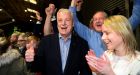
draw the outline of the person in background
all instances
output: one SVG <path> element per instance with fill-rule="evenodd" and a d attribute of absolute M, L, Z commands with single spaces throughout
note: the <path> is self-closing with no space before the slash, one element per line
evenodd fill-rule
<path fill-rule="evenodd" d="M 11 44 L 11 48 L 12 46 L 16 47 L 17 45 L 18 37 L 20 34 L 20 32 L 13 32 L 11 36 L 9 38 Z"/>
<path fill-rule="evenodd" d="M 0 29 L 0 37 L 6 36 L 5 35 L 5 34 L 3 29 Z"/>
<path fill-rule="evenodd" d="M 10 41 L 7 40 L 6 37 L 0 37 L 0 75 L 28 75 L 25 61 L 24 59 L 19 52 L 18 49 L 14 48 L 9 48 L 10 44 Z"/>
<path fill-rule="evenodd" d="M 67 9 L 60 9 L 57 13 L 57 25 L 59 33 L 57 34 L 51 34 L 47 36 L 44 37 L 40 42 L 36 53 L 34 53 L 32 49 L 27 50 L 26 53 L 26 61 L 28 62 L 32 62 L 34 68 L 31 69 L 35 69 L 35 71 L 43 72 L 41 73 L 44 75 L 92 75 L 91 71 L 88 66 L 86 61 L 85 56 L 88 50 L 89 50 L 87 42 L 81 38 L 73 32 L 73 17 L 71 12 Z"/>
<path fill-rule="evenodd" d="M 90 49 L 94 50 L 95 54 L 98 56 L 104 52 L 105 48 L 105 47 L 101 39 L 101 26 L 104 20 L 107 16 L 107 14 L 106 13 L 102 11 L 98 12 L 94 15 L 94 19 L 96 19 L 92 22 L 91 23 L 93 27 L 92 28 L 94 27 L 94 29 L 91 29 L 87 27 L 87 26 L 82 24 L 77 18 L 76 11 L 76 1 L 78 0 L 72 0 L 70 8 L 69 8 L 71 12 L 72 12 L 74 17 L 73 16 L 74 22 L 74 29 L 78 34 L 78 35 L 87 41 L 90 48 Z"/>
<path fill-rule="evenodd" d="M 10 37 L 10 42 L 13 43 L 17 43 L 18 37 L 20 33 L 21 32 L 16 32 L 12 33 L 12 35 Z"/>
<path fill-rule="evenodd" d="M 17 46 L 19 50 L 19 52 L 23 55 L 21 56 L 25 57 L 26 45 L 26 41 L 28 36 L 24 33 L 20 33 L 20 35 L 18 37 Z"/>
<path fill-rule="evenodd" d="M 43 28 L 42 24 L 43 26 L 42 20 L 43 22 L 43 19 L 41 15 L 38 11 L 35 12 L 36 18 L 35 16 L 36 20 L 36 23 L 34 24 L 33 33 L 34 35 L 39 37 L 40 38 L 41 38 L 43 33 L 42 32 L 42 26 Z"/>
<path fill-rule="evenodd" d="M 103 31 L 102 39 L 104 42 L 107 48 L 107 49 L 103 54 L 101 58 L 95 56 L 94 52 L 92 50 L 88 52 L 88 54 L 86 56 L 87 62 L 92 70 L 96 69 L 98 72 L 98 74 L 109 75 L 138 75 L 138 74 L 140 71 L 140 52 L 137 51 L 137 44 L 134 36 L 133 33 L 130 23 L 127 18 L 121 15 L 115 15 L 110 17 L 106 19 L 105 19 L 104 23 L 102 27 L 102 33 Z"/>
<path fill-rule="evenodd" d="M 27 36 L 26 45 L 26 50 L 33 50 L 33 52 L 36 52 L 37 48 L 38 48 L 39 38 L 35 37 L 37 36 L 32 35 L 28 37 Z M 31 68 L 31 63 L 27 62 L 26 61 L 27 67 L 27 69 L 30 74 L 31 75 L 41 75 L 41 73 L 39 72 L 33 72 L 29 69 Z"/>
<path fill-rule="evenodd" d="M 106 48 L 102 40 L 101 41 L 102 31 L 102 26 L 104 21 L 107 17 L 107 14 L 103 11 L 97 11 L 93 16 L 90 22 L 90 27 L 89 29 L 86 25 L 82 24 L 77 18 L 76 9 L 75 5 L 76 7 L 76 1 L 78 0 L 72 0 L 72 2 L 70 8 L 69 8 L 71 12 L 72 12 L 74 17 L 73 16 L 74 22 L 74 27 L 75 31 L 79 34 L 78 35 L 87 41 L 90 48 L 91 49 L 95 52 L 96 56 L 100 57 L 106 49 Z M 132 14 L 130 18 L 129 19 L 129 20 L 131 24 L 133 29 L 136 29 L 137 27 L 140 23 L 140 11 L 137 10 L 140 9 L 140 0 L 134 0 L 134 2 Z"/>
<path fill-rule="evenodd" d="M 32 35 L 28 37 L 27 36 L 26 45 L 26 49 L 30 49 L 32 46 L 35 50 L 36 49 L 38 48 L 39 38 L 35 37 L 37 36 Z"/>

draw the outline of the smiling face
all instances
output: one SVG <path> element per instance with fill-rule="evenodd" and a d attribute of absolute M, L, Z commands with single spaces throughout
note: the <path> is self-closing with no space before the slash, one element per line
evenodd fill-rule
<path fill-rule="evenodd" d="M 121 15 L 116 15 L 112 16 L 104 20 L 104 23 L 102 27 L 102 33 L 103 31 L 102 39 L 105 43 L 108 49 L 111 50 L 115 50 L 115 54 L 120 55 L 124 55 L 128 54 L 131 55 L 135 55 L 135 51 L 137 48 L 137 43 L 133 34 L 133 32 L 130 24 L 127 18 Z"/>
<path fill-rule="evenodd" d="M 108 50 L 120 50 L 122 47 L 123 45 L 124 47 L 124 43 L 122 37 L 119 35 L 114 31 L 110 28 L 109 27 L 105 27 L 103 24 L 102 28 L 103 36 L 102 34 L 102 39 L 106 45 Z"/>
<path fill-rule="evenodd" d="M 64 37 L 66 37 L 70 35 L 73 28 L 73 24 L 72 15 L 70 11 L 66 9 L 60 9 L 57 14 L 57 18 L 58 28 L 59 33 Z"/>
<path fill-rule="evenodd" d="M 102 26 L 105 19 L 107 15 L 105 12 L 100 12 L 102 11 L 98 12 L 93 16 L 93 21 L 92 26 L 96 31 L 101 32 L 102 30 Z"/>

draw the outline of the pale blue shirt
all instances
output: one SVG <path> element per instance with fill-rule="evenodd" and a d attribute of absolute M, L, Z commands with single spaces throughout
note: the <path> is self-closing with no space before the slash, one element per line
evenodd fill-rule
<path fill-rule="evenodd" d="M 69 51 L 71 40 L 71 34 L 68 38 L 67 36 L 67 40 L 63 40 L 65 39 L 59 34 L 59 38 L 60 50 L 61 55 L 62 67 L 63 72 L 64 71 L 67 59 Z"/>

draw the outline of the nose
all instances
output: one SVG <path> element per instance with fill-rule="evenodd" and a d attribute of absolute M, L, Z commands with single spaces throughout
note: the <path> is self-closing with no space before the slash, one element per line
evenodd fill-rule
<path fill-rule="evenodd" d="M 65 25 L 66 25 L 66 21 L 64 20 L 62 24 Z"/>
<path fill-rule="evenodd" d="M 107 40 L 107 37 L 105 33 L 103 33 L 102 38 L 103 42 L 106 38 Z"/>

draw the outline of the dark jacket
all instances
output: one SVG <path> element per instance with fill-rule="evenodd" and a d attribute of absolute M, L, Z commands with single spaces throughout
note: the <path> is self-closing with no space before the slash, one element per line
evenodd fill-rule
<path fill-rule="evenodd" d="M 85 56 L 86 54 L 89 49 L 87 43 L 87 42 L 82 39 L 77 35 L 73 35 L 72 33 L 72 35 L 69 51 L 67 60 L 64 72 L 62 70 L 61 56 L 60 51 L 59 38 L 58 34 L 51 34 L 53 35 L 49 35 L 45 37 L 41 40 L 39 45 L 38 48 L 35 58 L 34 62 L 35 68 L 33 68 L 39 71 L 42 71 L 43 75 L 92 75 L 90 70 L 85 59 Z"/>
<path fill-rule="evenodd" d="M 21 56 L 21 55 L 18 50 L 14 49 L 10 50 L 7 50 L 7 52 L 2 54 L 1 56 L 0 54 L 0 75 L 27 75 L 27 73 L 26 64 L 24 60 Z"/>

